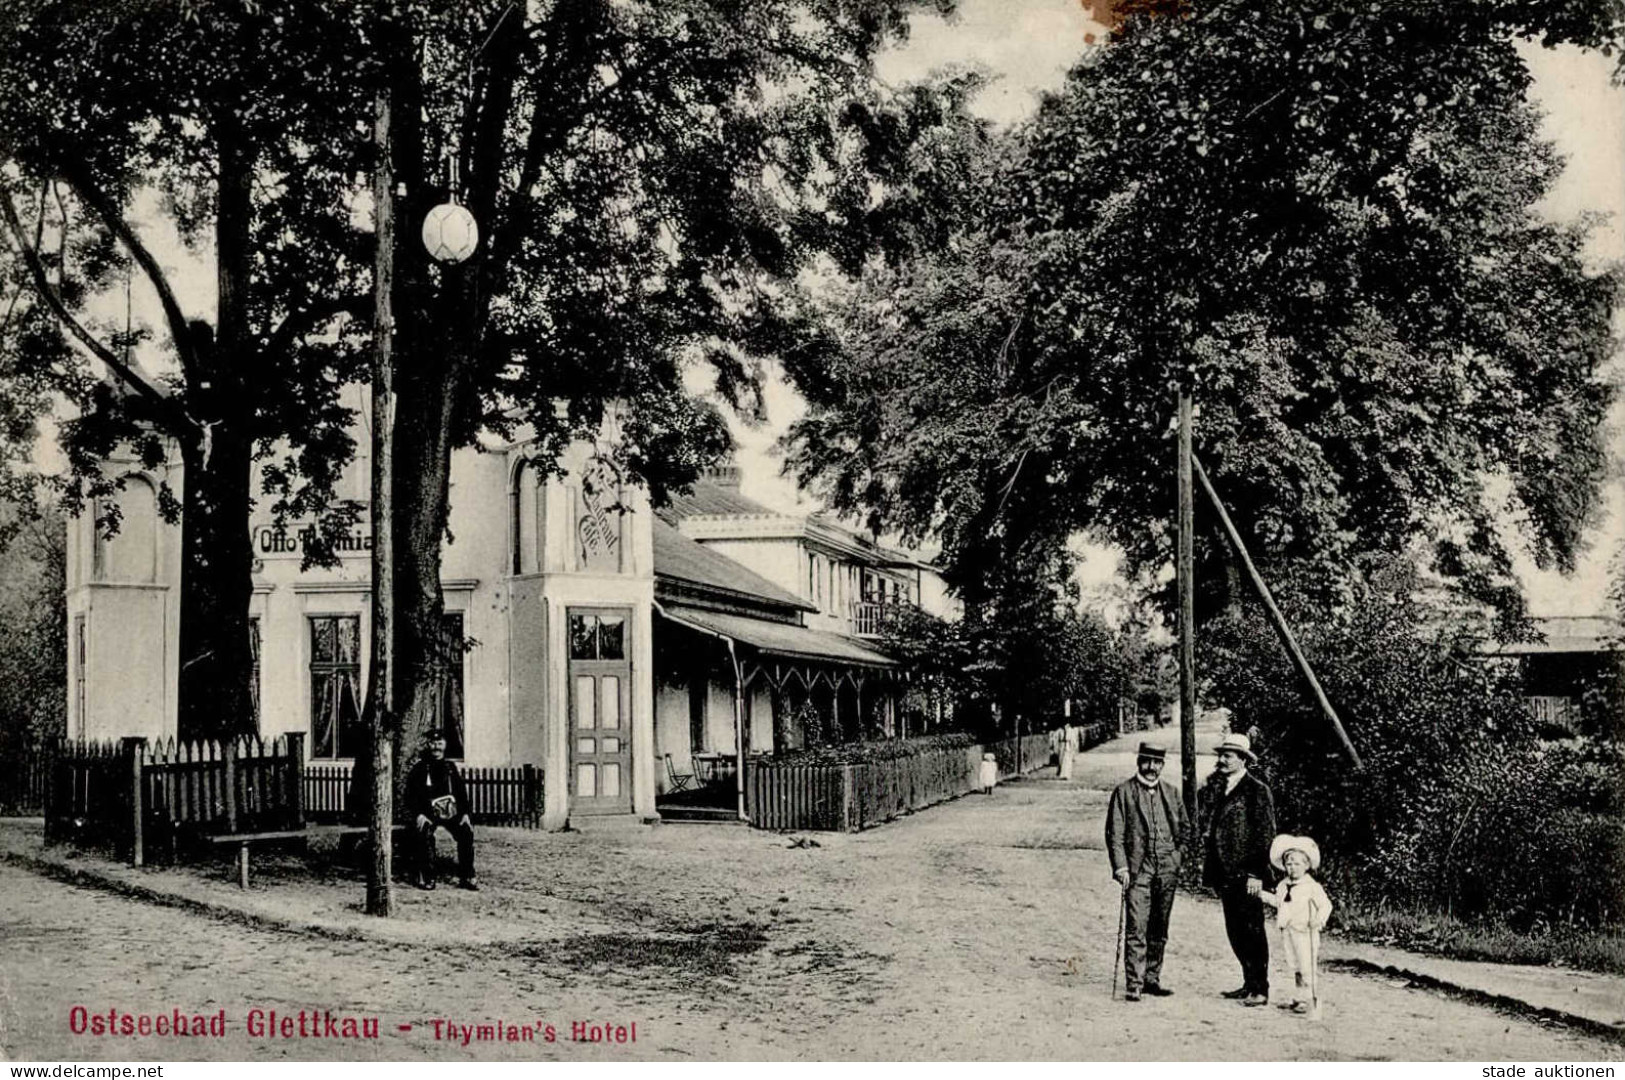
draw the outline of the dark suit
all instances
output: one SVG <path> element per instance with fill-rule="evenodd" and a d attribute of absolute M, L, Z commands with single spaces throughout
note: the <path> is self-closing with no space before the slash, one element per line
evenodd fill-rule
<path fill-rule="evenodd" d="M 458 849 L 459 875 L 466 881 L 474 878 L 473 835 L 466 818 L 471 810 L 465 786 L 457 766 L 451 761 L 426 757 L 419 758 L 410 771 L 406 785 L 406 803 L 415 843 L 413 863 L 416 872 L 431 880 L 434 876 L 435 836 L 437 828 L 443 828 L 456 839 Z M 455 800 L 456 809 L 450 818 L 436 814 L 433 804 L 435 799 L 446 796 Z M 428 820 L 426 828 L 419 822 L 420 817 Z"/>
<path fill-rule="evenodd" d="M 1151 788 L 1134 777 L 1118 785 L 1110 797 L 1106 822 L 1106 845 L 1113 872 L 1126 868 L 1131 876 L 1124 892 L 1125 916 L 1124 968 L 1126 990 L 1133 991 L 1160 984 L 1160 976 L 1187 822 L 1180 797 L 1171 785 L 1160 780 Z"/>
<path fill-rule="evenodd" d="M 1271 879 L 1269 847 L 1276 832 L 1273 799 L 1268 787 L 1248 771 L 1227 794 L 1225 777 L 1216 774 L 1210 782 L 1203 881 L 1216 890 L 1221 900 L 1230 944 L 1243 970 L 1243 985 L 1249 992 L 1268 996 L 1269 958 L 1264 905 L 1247 891 L 1247 879 L 1256 877 L 1266 888 Z"/>

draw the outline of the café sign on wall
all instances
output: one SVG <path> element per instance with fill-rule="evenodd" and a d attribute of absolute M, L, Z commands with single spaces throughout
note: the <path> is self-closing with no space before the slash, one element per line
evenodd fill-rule
<path fill-rule="evenodd" d="M 302 558 L 309 544 L 317 535 L 316 526 L 308 524 L 289 523 L 280 527 L 272 523 L 256 523 L 251 528 L 251 539 L 255 557 L 259 559 Z M 334 551 L 340 558 L 370 556 L 374 544 L 370 529 L 353 527 L 334 539 Z"/>

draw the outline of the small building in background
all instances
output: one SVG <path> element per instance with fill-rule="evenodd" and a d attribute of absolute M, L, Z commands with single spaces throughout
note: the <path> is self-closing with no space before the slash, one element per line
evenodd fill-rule
<path fill-rule="evenodd" d="M 1550 736 L 1583 735 L 1618 739 L 1625 736 L 1625 643 L 1618 620 L 1606 615 L 1537 617 L 1533 621 L 1539 637 L 1533 641 L 1497 646 L 1490 655 L 1514 659 L 1520 670 L 1526 701 L 1532 713 Z"/>

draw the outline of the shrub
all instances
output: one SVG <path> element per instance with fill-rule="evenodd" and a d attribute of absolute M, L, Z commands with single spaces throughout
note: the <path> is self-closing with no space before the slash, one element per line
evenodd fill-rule
<path fill-rule="evenodd" d="M 1417 579 L 1401 566 L 1374 576 L 1341 620 L 1295 623 L 1302 645 L 1366 765 L 1354 773 L 1267 624 L 1252 614 L 1220 621 L 1205 632 L 1204 669 L 1212 672 L 1217 702 L 1229 707 L 1237 730 L 1256 727 L 1282 830 L 1306 832 L 1321 844 L 1327 888 L 1378 908 L 1395 903 L 1466 916 L 1493 917 L 1515 927 L 1615 924 L 1625 915 L 1620 883 L 1625 880 L 1625 767 L 1617 746 L 1602 743 L 1542 744 L 1521 697 L 1515 674 L 1475 664 L 1471 638 L 1416 600 Z"/>
<path fill-rule="evenodd" d="M 956 732 L 908 738 L 858 742 L 788 751 L 777 754 L 774 759 L 776 763 L 803 765 L 849 764 L 906 758 L 928 750 L 943 749 L 962 749 L 975 745 L 977 741 L 973 734 Z"/>

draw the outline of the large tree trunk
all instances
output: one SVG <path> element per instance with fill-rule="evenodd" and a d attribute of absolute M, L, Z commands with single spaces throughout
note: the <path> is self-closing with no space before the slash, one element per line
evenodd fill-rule
<path fill-rule="evenodd" d="M 248 623 L 252 554 L 248 524 L 249 502 L 250 442 L 233 436 L 234 423 L 218 423 L 207 446 L 198 441 L 181 448 L 185 470 L 182 531 L 183 556 L 180 623 L 178 736 L 184 740 L 222 738 L 255 731 L 250 688 L 251 664 Z"/>
<path fill-rule="evenodd" d="M 188 326 L 188 396 L 204 432 L 181 448 L 185 470 L 182 529 L 184 554 L 181 611 L 178 735 L 183 739 L 214 739 L 255 732 L 250 683 L 252 673 L 248 623 L 253 553 L 248 525 L 253 441 L 250 406 L 252 390 L 243 377 L 254 355 L 247 296 L 251 270 L 253 151 L 243 131 L 235 100 L 229 93 L 216 118 L 219 179 L 216 216 L 217 286 L 217 328 L 211 333 L 204 323 Z"/>
<path fill-rule="evenodd" d="M 443 606 L 440 584 L 443 545 L 449 512 L 449 487 L 452 440 L 451 411 L 460 380 L 456 376 L 458 359 L 421 348 L 409 349 L 411 373 L 397 370 L 395 521 L 394 699 L 399 722 L 396 732 L 396 802 L 400 806 L 405 771 L 434 715 L 441 674 L 449 659 L 443 653 L 441 629 Z"/>

